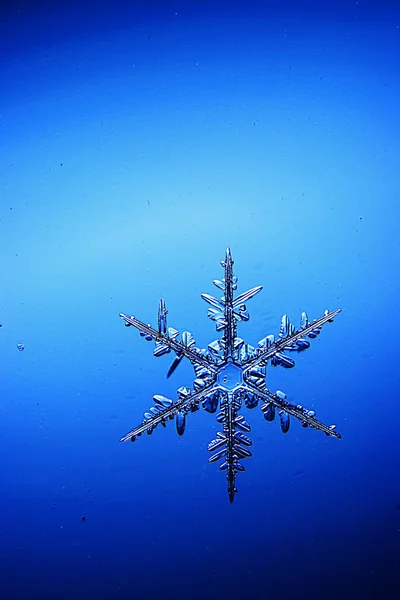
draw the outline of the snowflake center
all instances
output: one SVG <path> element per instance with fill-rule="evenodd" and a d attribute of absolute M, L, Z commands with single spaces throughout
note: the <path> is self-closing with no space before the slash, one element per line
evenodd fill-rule
<path fill-rule="evenodd" d="M 229 391 L 232 391 L 243 384 L 242 372 L 241 368 L 232 363 L 228 363 L 227 365 L 222 368 L 218 374 L 217 379 L 217 385 L 220 387 Z"/>

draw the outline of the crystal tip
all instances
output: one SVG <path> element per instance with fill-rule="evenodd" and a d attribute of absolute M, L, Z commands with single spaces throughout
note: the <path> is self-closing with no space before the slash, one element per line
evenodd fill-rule
<path fill-rule="evenodd" d="M 225 261 L 227 262 L 231 262 L 233 263 L 231 252 L 230 248 L 228 246 L 226 249 Z"/>
<path fill-rule="evenodd" d="M 235 495 L 237 492 L 237 488 L 230 488 L 228 492 L 229 496 L 230 503 L 232 504 L 234 501 Z"/>

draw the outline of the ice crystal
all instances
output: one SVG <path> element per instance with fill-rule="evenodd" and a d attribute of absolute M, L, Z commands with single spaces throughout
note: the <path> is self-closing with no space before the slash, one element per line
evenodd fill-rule
<path fill-rule="evenodd" d="M 202 298 L 209 304 L 208 315 L 216 324 L 217 331 L 221 333 L 221 337 L 209 344 L 207 349 L 199 349 L 192 334 L 184 330 L 179 340 L 179 331 L 167 325 L 167 312 L 164 299 L 160 300 L 158 312 L 158 325 L 157 330 L 132 316 L 120 314 L 126 326 L 135 326 L 146 340 L 155 342 L 154 356 L 159 357 L 172 351 L 176 355 L 166 376 L 170 377 L 184 357 L 193 365 L 195 376 L 192 389 L 183 385 L 177 391 L 177 399 L 173 400 L 158 394 L 153 396 L 154 405 L 144 414 L 142 423 L 122 437 L 120 441 L 134 440 L 146 431 L 150 435 L 158 424 L 165 426 L 169 419 L 175 419 L 177 432 L 180 436 L 184 433 L 187 415 L 198 410 L 201 406 L 207 411 L 213 413 L 218 411 L 217 420 L 223 428 L 207 446 L 211 454 L 210 462 L 221 461 L 220 469 L 226 472 L 229 499 L 233 502 L 236 492 L 236 475 L 245 469 L 241 461 L 252 455 L 248 448 L 253 444 L 247 434 L 251 427 L 239 412 L 243 404 L 248 408 L 253 409 L 260 403 L 264 418 L 268 421 L 273 421 L 277 411 L 282 432 L 288 433 L 291 416 L 299 420 L 303 426 L 319 430 L 332 437 L 341 438 L 334 425 L 328 426 L 316 419 L 314 411 L 290 403 L 282 391 L 270 392 L 266 386 L 266 364 L 291 369 L 295 364 L 293 358 L 286 353 L 298 353 L 310 348 L 309 339 L 317 338 L 323 325 L 332 321 L 341 310 L 325 311 L 322 317 L 310 322 L 306 313 L 302 313 L 298 330 L 290 321 L 287 315 L 283 315 L 278 338 L 268 335 L 260 340 L 256 349 L 237 336 L 237 322 L 250 320 L 245 303 L 262 290 L 260 285 L 236 296 L 237 278 L 233 273 L 233 261 L 229 247 L 221 264 L 224 269 L 224 279 L 212 281 L 222 293 L 220 300 L 208 294 L 202 294 Z"/>

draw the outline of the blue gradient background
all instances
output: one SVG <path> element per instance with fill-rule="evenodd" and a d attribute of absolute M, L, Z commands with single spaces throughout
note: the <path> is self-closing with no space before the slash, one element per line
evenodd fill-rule
<path fill-rule="evenodd" d="M 400 598 L 399 386 L 397 328 L 399 295 L 400 9 L 398 2 L 214 2 L 58 3 L 51 9 L 41 2 L 8 3 L 0 12 L 0 153 L 1 375 L 0 596 L 6 600 L 24 598 L 307 599 Z M 241 290 L 261 284 L 265 290 L 249 303 L 251 321 L 238 331 L 252 345 L 268 333 L 277 333 L 283 312 L 297 323 L 303 309 L 313 318 L 339 306 L 344 310 L 299 359 L 294 370 L 269 369 L 268 387 L 286 391 L 290 400 L 316 409 L 318 418 L 337 425 L 344 438 L 340 442 L 294 423 L 285 437 L 277 424 L 265 423 L 260 410 L 242 411 L 252 426 L 253 454 L 239 478 L 235 504 L 229 505 L 224 474 L 208 462 L 207 445 L 217 429 L 215 416 L 202 412 L 189 416 L 186 435 L 178 439 L 173 424 L 133 444 L 118 444 L 119 437 L 140 422 L 155 392 L 175 397 L 175 389 L 193 382 L 192 369 L 185 363 L 166 381 L 169 358 L 153 359 L 151 347 L 117 317 L 121 311 L 155 324 L 159 297 L 166 298 L 170 326 L 193 332 L 201 348 L 217 337 L 200 292 L 214 293 L 211 280 L 223 276 L 219 262 L 230 245 Z"/>

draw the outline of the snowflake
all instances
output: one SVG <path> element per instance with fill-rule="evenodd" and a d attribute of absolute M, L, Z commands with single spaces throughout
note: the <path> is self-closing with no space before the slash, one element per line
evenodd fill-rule
<path fill-rule="evenodd" d="M 290 416 L 297 418 L 304 427 L 309 427 L 322 431 L 329 436 L 341 438 L 334 425 L 327 426 L 315 418 L 315 412 L 289 402 L 285 394 L 279 390 L 273 393 L 266 388 L 266 367 L 268 362 L 273 366 L 292 368 L 296 362 L 284 352 L 301 352 L 309 348 L 310 343 L 306 338 L 313 339 L 318 336 L 324 324 L 332 321 L 341 310 L 326 311 L 322 317 L 311 322 L 304 311 L 301 316 L 299 329 L 295 328 L 286 315 L 282 317 L 279 335 L 275 341 L 274 335 L 269 335 L 258 341 L 258 348 L 253 347 L 237 336 L 237 322 L 248 321 L 250 317 L 245 303 L 262 290 L 261 285 L 234 297 L 234 293 L 237 288 L 237 278 L 233 273 L 233 261 L 229 247 L 221 264 L 224 269 L 224 279 L 212 281 L 222 292 L 221 300 L 204 293 L 201 297 L 209 304 L 208 317 L 214 321 L 221 338 L 210 343 L 207 349 L 199 349 L 192 334 L 184 330 L 179 341 L 179 331 L 167 325 L 167 311 L 163 298 L 159 302 L 157 330 L 132 316 L 120 314 L 126 326 L 135 326 L 146 340 L 155 342 L 154 356 L 159 357 L 172 351 L 177 355 L 169 368 L 167 378 L 173 373 L 185 356 L 193 365 L 195 376 L 192 390 L 184 385 L 177 390 L 178 399 L 174 401 L 162 395 L 153 395 L 154 405 L 144 415 L 144 419 L 140 425 L 122 437 L 120 441 L 134 440 L 146 431 L 150 435 L 158 424 L 165 426 L 169 419 L 175 419 L 178 436 L 184 433 L 187 414 L 198 410 L 201 406 L 210 413 L 219 412 L 217 420 L 223 428 L 207 447 L 212 454 L 208 461 L 213 462 L 222 461 L 219 468 L 226 472 L 229 499 L 233 502 L 236 492 L 236 475 L 244 470 L 241 460 L 251 456 L 249 449 L 252 443 L 247 434 L 251 427 L 239 412 L 243 403 L 248 408 L 253 409 L 260 403 L 264 418 L 268 421 L 273 421 L 277 410 L 283 434 L 289 432 Z"/>

